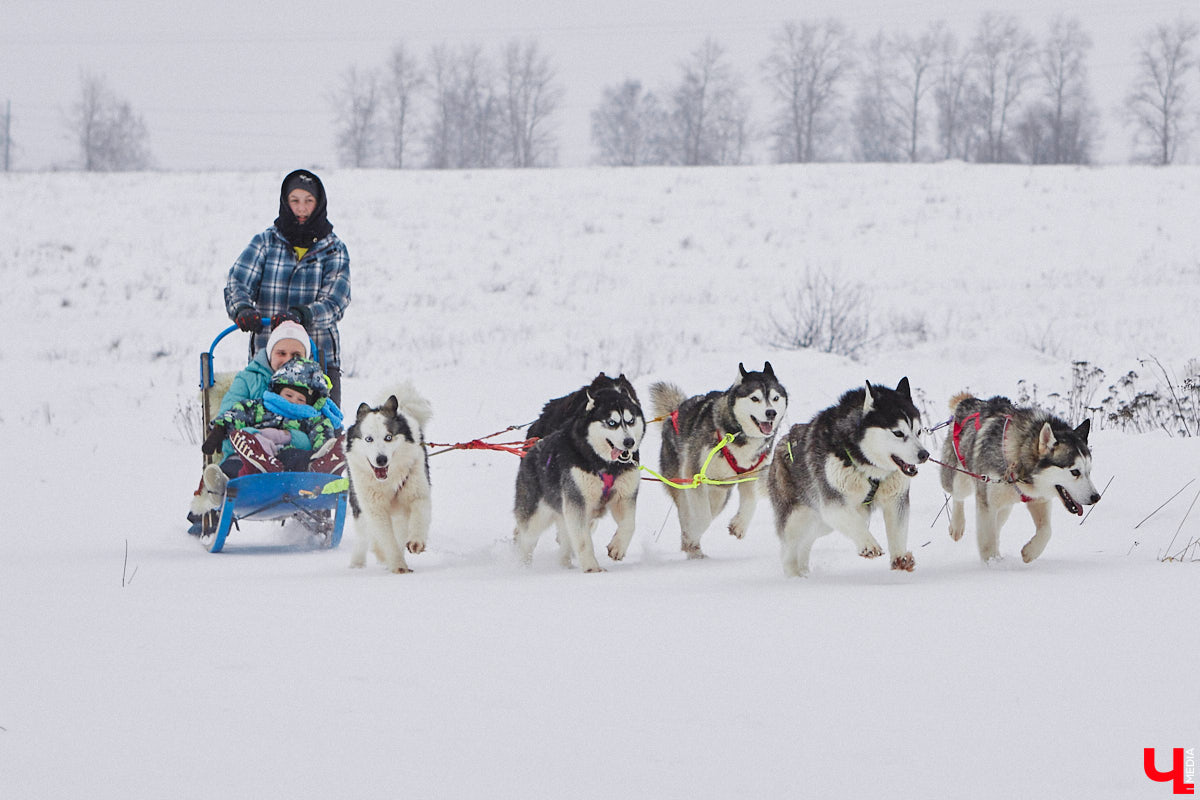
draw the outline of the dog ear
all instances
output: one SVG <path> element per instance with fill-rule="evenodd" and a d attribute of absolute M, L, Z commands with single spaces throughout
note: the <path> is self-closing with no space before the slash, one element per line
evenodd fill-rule
<path fill-rule="evenodd" d="M 749 374 L 744 367 L 744 363 L 740 362 L 738 366 L 740 376 L 738 382 L 739 383 L 744 380 Z"/>
<path fill-rule="evenodd" d="M 775 379 L 775 374 L 773 368 L 769 361 L 765 361 L 764 366 L 762 371 L 764 375 L 770 378 Z"/>
<path fill-rule="evenodd" d="M 356 418 L 359 422 L 368 414 L 371 412 L 371 407 L 366 403 L 364 402 L 360 404 L 357 410 Z"/>
<path fill-rule="evenodd" d="M 395 416 L 398 409 L 398 400 L 395 395 L 390 395 L 382 408 L 383 411 L 390 416 Z"/>
<path fill-rule="evenodd" d="M 911 392 L 908 379 L 905 375 L 899 382 L 896 388 L 896 392 L 906 399 L 911 401 Z"/>
<path fill-rule="evenodd" d="M 1086 444 L 1090 431 L 1090 418 L 1084 420 L 1074 431 L 1081 439 Z"/>
<path fill-rule="evenodd" d="M 589 412 L 595 407 L 595 402 L 590 392 L 585 391 L 585 394 L 587 402 L 585 408 L 585 412 Z"/>
<path fill-rule="evenodd" d="M 1039 457 L 1044 456 L 1049 453 L 1056 443 L 1056 440 L 1049 421 L 1045 421 L 1038 437 L 1038 453 Z"/>
<path fill-rule="evenodd" d="M 868 380 L 865 382 L 866 390 L 862 412 L 865 416 L 873 409 L 875 390 Z"/>

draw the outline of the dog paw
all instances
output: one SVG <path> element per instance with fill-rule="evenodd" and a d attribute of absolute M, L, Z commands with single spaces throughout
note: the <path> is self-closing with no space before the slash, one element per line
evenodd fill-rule
<path fill-rule="evenodd" d="M 1032 547 L 1032 543 L 1024 545 L 1021 551 L 1022 558 L 1025 563 L 1030 563 L 1041 555 L 1042 549 L 1041 547 L 1036 548 Z"/>
<path fill-rule="evenodd" d="M 688 559 L 702 559 L 707 557 L 702 551 L 698 543 L 684 542 L 681 549 L 686 555 Z"/>
<path fill-rule="evenodd" d="M 908 552 L 903 555 L 894 558 L 891 563 L 891 569 L 912 572 L 915 567 L 915 559 L 911 552 Z"/>
<path fill-rule="evenodd" d="M 389 571 L 395 574 L 408 574 L 414 571 L 406 565 L 397 565 L 389 567 Z"/>
<path fill-rule="evenodd" d="M 738 539 L 744 539 L 746 532 L 745 527 L 743 523 L 735 518 L 730 524 L 728 530 L 731 535 Z"/>
<path fill-rule="evenodd" d="M 588 568 L 583 571 L 586 573 L 599 573 L 606 572 L 605 568 L 598 566 Z"/>
<path fill-rule="evenodd" d="M 413 554 L 418 554 L 424 552 L 427 544 L 423 541 L 409 541 L 407 544 L 407 551 Z"/>
<path fill-rule="evenodd" d="M 626 550 L 615 543 L 610 543 L 607 548 L 607 552 L 610 558 L 615 561 L 622 561 L 626 554 Z"/>
<path fill-rule="evenodd" d="M 877 544 L 872 544 L 859 551 L 859 556 L 868 559 L 873 559 L 883 555 L 883 549 Z"/>
<path fill-rule="evenodd" d="M 952 524 L 949 529 L 949 534 L 952 540 L 957 542 L 961 540 L 964 534 L 965 526 L 955 526 Z"/>

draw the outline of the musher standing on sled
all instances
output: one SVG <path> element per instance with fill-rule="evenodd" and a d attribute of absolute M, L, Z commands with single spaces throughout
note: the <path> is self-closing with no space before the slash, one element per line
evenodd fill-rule
<path fill-rule="evenodd" d="M 274 327 L 286 318 L 300 323 L 311 335 L 320 352 L 324 371 L 332 383 L 330 394 L 336 404 L 341 404 L 340 340 L 337 325 L 350 301 L 350 269 L 348 251 L 327 220 L 327 197 L 321 180 L 309 170 L 295 170 L 285 178 L 281 187 L 278 216 L 271 227 L 254 237 L 230 269 L 224 294 L 227 313 L 240 329 L 251 332 L 250 357 L 267 344 L 269 332 L 262 325 L 262 317 L 270 317 Z"/>

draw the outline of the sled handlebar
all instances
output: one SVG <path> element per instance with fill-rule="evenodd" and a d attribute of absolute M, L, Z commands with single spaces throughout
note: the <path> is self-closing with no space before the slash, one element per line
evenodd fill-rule
<path fill-rule="evenodd" d="M 223 330 L 215 337 L 207 351 L 201 353 L 201 390 L 212 386 L 214 382 L 214 374 L 212 368 L 213 354 L 218 344 L 226 337 L 239 329 L 237 325 L 233 324 Z M 320 352 L 314 340 L 310 336 L 309 343 L 309 351 L 313 360 L 323 364 L 320 357 Z M 264 328 L 269 328 L 271 324 L 271 318 L 262 316 L 261 320 Z"/>

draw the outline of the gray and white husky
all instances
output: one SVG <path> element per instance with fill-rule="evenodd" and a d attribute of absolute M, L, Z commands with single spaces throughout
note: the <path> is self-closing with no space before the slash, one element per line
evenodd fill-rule
<path fill-rule="evenodd" d="M 713 448 L 729 433 L 735 439 L 710 461 L 706 476 L 715 480 L 731 480 L 766 469 L 775 436 L 787 408 L 787 392 L 776 377 L 770 362 L 765 362 L 762 372 L 749 372 L 739 363 L 739 378 L 730 388 L 688 398 L 675 384 L 657 381 L 650 388 L 655 417 L 664 417 L 660 461 L 662 474 L 676 483 L 689 481 L 698 474 Z M 695 488 L 666 487 L 677 508 L 681 530 L 681 547 L 689 558 L 704 558 L 700 543 L 702 536 L 727 503 L 732 490 L 732 485 L 702 484 Z M 738 482 L 739 507 L 729 526 L 730 534 L 740 539 L 745 536 L 753 516 L 757 500 L 756 481 Z"/>
<path fill-rule="evenodd" d="M 585 572 L 604 572 L 595 555 L 592 537 L 599 519 L 608 511 L 618 525 L 606 551 L 615 562 L 624 559 L 635 530 L 636 502 L 639 485 L 639 448 L 645 432 L 645 418 L 632 386 L 623 374 L 614 380 L 601 373 L 589 386 L 545 404 L 541 417 L 529 429 L 542 436 L 521 460 L 516 481 L 514 511 L 516 522 L 514 538 L 523 562 L 530 563 L 538 538 L 552 524 L 556 525 L 562 566 L 571 566 L 573 556 Z"/>
<path fill-rule="evenodd" d="M 364 567 L 367 549 L 372 549 L 378 560 L 394 573 L 412 572 L 406 563 L 405 552 L 416 554 L 425 551 L 431 519 L 430 480 L 424 430 L 431 416 L 431 405 L 409 382 L 384 395 L 385 400 L 373 407 L 364 402 L 358 407 L 355 422 L 347 431 L 346 448 L 349 500 L 357 536 L 351 562 L 352 567 Z"/>
<path fill-rule="evenodd" d="M 999 396 L 984 401 L 965 393 L 952 397 L 953 427 L 943 446 L 941 485 L 953 498 L 949 529 L 951 537 L 958 542 L 965 530 L 964 500 L 973 493 L 976 500 L 976 536 L 980 556 L 985 562 L 999 558 L 998 535 L 1017 501 L 1024 502 L 1035 524 L 1035 534 L 1021 550 L 1023 560 L 1030 563 L 1042 553 L 1051 536 L 1050 509 L 1056 497 L 1071 514 L 1083 515 L 1083 507 L 1101 500 L 1090 477 L 1092 458 L 1088 443 L 1089 419 L 1073 429 L 1068 423 L 1040 409 L 1015 406 L 1008 398 Z"/>
<path fill-rule="evenodd" d="M 884 553 L 868 527 L 871 514 L 878 507 L 883 515 L 892 569 L 911 571 L 916 561 L 907 546 L 910 480 L 930 455 L 920 442 L 921 420 L 912 400 L 908 378 L 902 378 L 895 390 L 867 382 L 865 388 L 845 392 L 837 404 L 818 413 L 809 423 L 793 425 L 779 443 L 769 474 L 769 493 L 775 513 L 776 530 L 781 540 L 781 556 L 785 574 L 796 576 L 808 575 L 811 549 L 817 539 L 833 530 L 841 531 L 857 546 L 859 555 L 870 560 Z"/>

